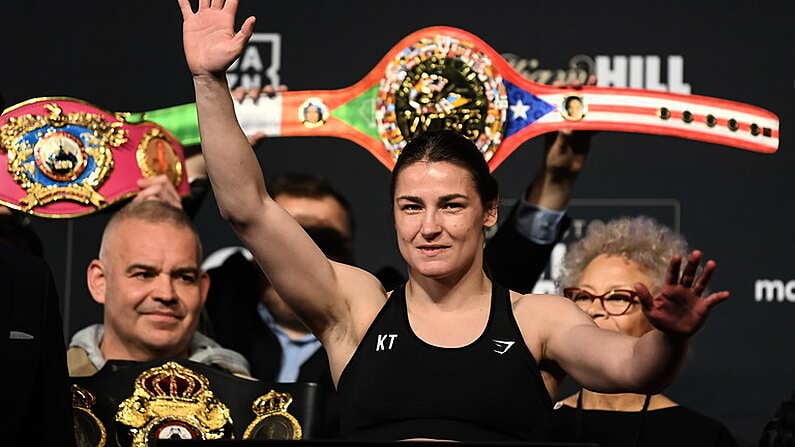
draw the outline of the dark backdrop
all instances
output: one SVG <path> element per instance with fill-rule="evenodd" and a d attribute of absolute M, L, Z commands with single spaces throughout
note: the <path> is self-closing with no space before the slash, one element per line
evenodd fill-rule
<path fill-rule="evenodd" d="M 745 444 L 755 442 L 764 423 L 792 387 L 795 374 L 791 331 L 795 307 L 795 274 L 791 263 L 793 203 L 792 173 L 795 157 L 789 136 L 793 130 L 793 26 L 794 2 L 634 2 L 478 2 L 266 1 L 242 0 L 240 13 L 258 15 L 257 32 L 281 35 L 279 79 L 293 90 L 345 87 L 363 77 L 397 41 L 410 32 L 429 25 L 453 25 L 475 33 L 500 52 L 515 54 L 537 80 L 569 68 L 573 56 L 584 55 L 594 61 L 600 54 L 613 63 L 621 56 L 660 57 L 660 83 L 667 84 L 669 56 L 682 56 L 684 81 L 694 93 L 727 98 L 765 107 L 782 117 L 782 146 L 777 154 L 765 155 L 720 146 L 665 137 L 611 133 L 599 134 L 577 188 L 571 214 L 582 221 L 628 213 L 650 213 L 681 230 L 692 244 L 720 262 L 713 286 L 733 291 L 732 300 L 720 307 L 694 341 L 688 365 L 668 394 L 677 401 L 724 421 Z M 179 11 L 175 1 L 161 0 L 63 2 L 30 0 L 4 3 L 0 12 L 3 42 L 0 60 L 0 89 L 10 105 L 35 96 L 60 95 L 78 97 L 114 111 L 140 111 L 192 101 L 192 84 L 182 56 Z M 357 220 L 356 257 L 361 266 L 373 271 L 385 265 L 402 266 L 394 241 L 387 199 L 388 173 L 369 153 L 342 139 L 271 139 L 257 149 L 266 176 L 287 171 L 305 171 L 326 175 L 353 203 Z M 97 250 L 106 215 L 99 214 L 67 221 L 34 219 L 61 288 L 66 335 L 102 317 L 86 291 L 84 269 Z M 541 139 L 534 139 L 509 158 L 495 171 L 506 200 L 515 199 L 536 171 L 542 156 Z M 238 243 L 209 197 L 196 218 L 207 252 Z M 265 64 L 270 65 L 274 46 L 266 43 L 256 47 Z M 780 281 L 773 292 L 766 293 L 760 280 Z"/>

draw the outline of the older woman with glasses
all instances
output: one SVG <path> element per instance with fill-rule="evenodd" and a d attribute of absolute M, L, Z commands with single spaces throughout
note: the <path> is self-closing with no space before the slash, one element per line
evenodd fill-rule
<path fill-rule="evenodd" d="M 561 281 L 563 295 L 578 305 L 601 328 L 639 338 L 654 328 L 642 310 L 638 292 L 647 289 L 656 296 L 678 276 L 682 257 L 687 251 L 686 239 L 648 217 L 636 217 L 591 224 L 585 237 L 571 246 L 564 260 Z M 555 405 L 555 431 L 559 440 L 595 442 L 604 446 L 737 446 L 736 442 L 726 428 L 716 421 L 678 404 L 662 394 L 604 394 L 583 389 Z M 703 292 L 712 270 L 708 268 L 698 273 L 687 266 L 681 275 L 692 281 L 699 294 Z"/>

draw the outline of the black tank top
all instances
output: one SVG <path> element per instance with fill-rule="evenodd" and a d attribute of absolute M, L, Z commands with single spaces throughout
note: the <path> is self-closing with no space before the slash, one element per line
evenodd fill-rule
<path fill-rule="evenodd" d="M 552 403 L 542 380 L 537 363 L 525 344 L 513 314 L 509 291 L 493 283 L 489 320 L 482 335 L 469 345 L 458 348 L 442 348 L 425 343 L 414 334 L 409 324 L 404 287 L 395 290 L 375 319 L 340 377 L 338 392 L 341 404 L 341 431 L 343 436 L 354 439 L 391 440 L 411 438 L 434 438 L 476 442 L 493 441 L 547 441 L 551 425 Z"/>

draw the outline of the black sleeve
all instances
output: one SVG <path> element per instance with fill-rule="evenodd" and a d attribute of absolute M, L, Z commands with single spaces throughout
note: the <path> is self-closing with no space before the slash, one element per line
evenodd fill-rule
<path fill-rule="evenodd" d="M 41 394 L 40 401 L 49 413 L 44 419 L 47 423 L 47 436 L 50 440 L 44 445 L 53 445 L 74 446 L 74 437 L 70 387 L 67 377 L 66 346 L 64 340 L 63 325 L 59 307 L 59 296 L 49 267 L 44 266 L 43 277 L 45 306 L 44 313 L 43 340 L 44 344 L 42 366 L 39 372 L 42 376 L 38 390 Z"/>
<path fill-rule="evenodd" d="M 486 271 L 493 280 L 509 289 L 522 293 L 531 293 L 535 284 L 547 266 L 551 252 L 557 242 L 561 240 L 563 235 L 570 225 L 570 219 L 566 215 L 561 222 L 559 231 L 554 242 L 550 244 L 538 244 L 526 238 L 517 231 L 516 224 L 517 204 L 512 209 L 509 215 L 499 227 L 497 232 L 487 243 L 484 254 L 484 262 Z"/>
<path fill-rule="evenodd" d="M 32 256 L 9 245 L 0 244 L 0 281 L 4 285 L 2 314 L 0 327 L 8 339 L 4 339 L 4 359 L 8 364 L 6 379 L 10 386 L 3 391 L 8 400 L 7 413 L 0 422 L 0 437 L 5 445 L 48 446 L 74 446 L 74 439 L 71 398 L 66 361 L 66 349 L 59 306 L 59 298 L 49 266 L 41 258 Z"/>

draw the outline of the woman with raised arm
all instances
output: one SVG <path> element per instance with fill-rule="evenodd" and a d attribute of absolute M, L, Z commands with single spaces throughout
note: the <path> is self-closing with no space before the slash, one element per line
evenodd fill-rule
<path fill-rule="evenodd" d="M 564 257 L 560 282 L 563 294 L 587 313 L 600 328 L 634 337 L 640 337 L 654 329 L 642 310 L 634 284 L 641 283 L 653 292 L 659 291 L 665 283 L 668 272 L 668 261 L 672 256 L 687 252 L 687 243 L 683 237 L 648 217 L 624 217 L 603 223 L 595 222 L 589 226 L 585 237 L 573 244 Z M 689 446 L 737 447 L 736 442 L 727 428 L 719 422 L 678 404 L 662 394 L 634 393 L 605 394 L 585 388 L 555 404 L 553 423 L 556 440 L 571 442 L 594 442 L 600 445 L 615 447 Z"/>
<path fill-rule="evenodd" d="M 329 261 L 301 228 L 268 194 L 257 159 L 236 121 L 224 71 L 239 56 L 253 29 L 254 17 L 247 18 L 239 32 L 233 31 L 237 0 L 201 0 L 195 14 L 186 0 L 178 0 L 184 16 L 183 33 L 186 60 L 193 75 L 204 156 L 220 211 L 253 254 L 273 286 L 324 344 L 341 403 L 341 432 L 345 437 L 369 439 L 442 439 L 476 441 L 543 440 L 549 437 L 552 400 L 566 372 L 586 387 L 604 392 L 657 392 L 671 381 L 684 357 L 688 337 L 702 325 L 710 308 L 729 296 L 725 291 L 701 298 L 699 294 L 716 264 L 710 260 L 699 278 L 693 277 L 701 255 L 692 253 L 680 279 L 677 271 L 681 258 L 672 260 L 672 275 L 660 294 L 653 298 L 643 286 L 637 286 L 649 320 L 657 329 L 637 339 L 601 329 L 571 301 L 557 296 L 520 295 L 491 282 L 482 269 L 484 229 L 497 223 L 498 188 L 480 152 L 469 140 L 453 132 L 440 132 L 418 137 L 405 147 L 394 168 L 391 189 L 394 218 L 399 250 L 408 264 L 409 282 L 389 295 L 373 276 L 357 268 Z"/>

